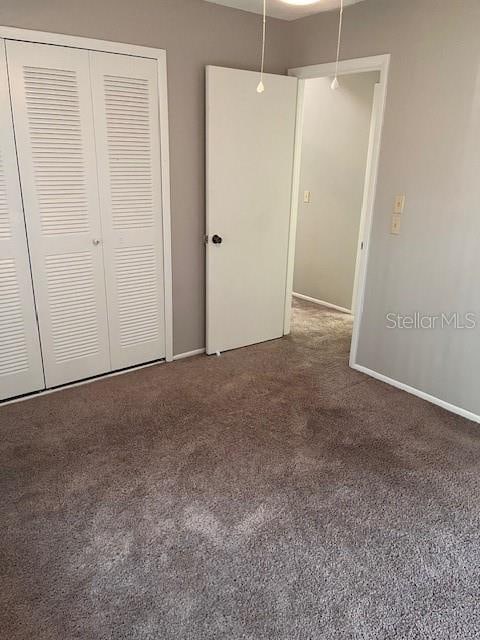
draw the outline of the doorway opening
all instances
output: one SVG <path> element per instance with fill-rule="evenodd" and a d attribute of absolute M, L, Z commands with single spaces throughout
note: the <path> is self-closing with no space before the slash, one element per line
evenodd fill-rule
<path fill-rule="evenodd" d="M 326 64 L 290 70 L 289 74 L 300 78 L 297 119 L 289 258 L 284 332 L 289 334 L 294 314 L 294 326 L 307 326 L 321 338 L 335 335 L 338 330 L 346 335 L 350 345 L 350 365 L 355 364 L 358 335 L 362 312 L 372 213 L 386 90 L 389 56 L 370 58 L 340 62 L 340 87 L 333 91 L 331 87 L 334 65 Z"/>

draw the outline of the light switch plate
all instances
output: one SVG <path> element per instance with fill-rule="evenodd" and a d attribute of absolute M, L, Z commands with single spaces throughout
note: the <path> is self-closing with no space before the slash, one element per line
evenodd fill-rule
<path fill-rule="evenodd" d="M 304 196 L 303 201 L 306 205 L 307 204 L 311 203 L 311 191 L 307 190 L 304 191 Z"/>
<path fill-rule="evenodd" d="M 396 196 L 394 206 L 394 214 L 401 214 L 404 212 L 405 204 L 405 200 L 406 198 L 404 194 L 402 194 Z"/>
<path fill-rule="evenodd" d="M 396 213 L 392 214 L 391 223 L 391 234 L 394 235 L 400 235 L 401 227 L 401 215 L 399 214 L 394 214 Z"/>

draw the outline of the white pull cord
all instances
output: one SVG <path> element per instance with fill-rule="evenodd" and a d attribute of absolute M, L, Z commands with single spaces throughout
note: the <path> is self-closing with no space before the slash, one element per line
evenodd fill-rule
<path fill-rule="evenodd" d="M 331 89 L 335 90 L 339 88 L 338 75 L 339 62 L 340 54 L 341 41 L 343 20 L 344 0 L 341 0 L 339 22 L 338 36 L 337 47 L 336 66 L 335 71 L 335 76 L 331 84 Z"/>
<path fill-rule="evenodd" d="M 260 81 L 257 87 L 257 93 L 263 93 L 265 89 L 263 81 L 264 69 L 265 52 L 266 38 L 266 0 L 263 0 L 263 32 L 262 47 L 261 66 L 260 77 Z"/>

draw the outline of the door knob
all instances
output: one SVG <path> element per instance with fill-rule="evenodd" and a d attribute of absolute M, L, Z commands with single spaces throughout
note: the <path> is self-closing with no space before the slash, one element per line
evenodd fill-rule
<path fill-rule="evenodd" d="M 100 244 L 101 240 L 99 239 L 94 238 L 93 240 L 92 238 L 92 242 L 94 246 L 98 246 Z"/>
<path fill-rule="evenodd" d="M 212 243 L 217 244 L 221 244 L 223 240 L 222 237 L 219 236 L 215 234 L 215 235 L 212 236 Z"/>

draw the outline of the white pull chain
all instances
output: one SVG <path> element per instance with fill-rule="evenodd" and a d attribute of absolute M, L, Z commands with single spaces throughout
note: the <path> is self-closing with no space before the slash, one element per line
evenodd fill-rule
<path fill-rule="evenodd" d="M 263 30 L 262 49 L 261 66 L 260 77 L 260 81 L 257 87 L 257 93 L 263 93 L 265 89 L 263 81 L 264 69 L 265 52 L 266 38 L 266 0 L 263 0 Z"/>
<path fill-rule="evenodd" d="M 335 90 L 339 88 L 338 75 L 339 62 L 340 54 L 341 40 L 342 32 L 343 16 L 344 4 L 344 0 L 341 0 L 339 22 L 338 36 L 337 47 L 336 66 L 335 71 L 335 76 L 331 84 L 331 89 Z"/>

